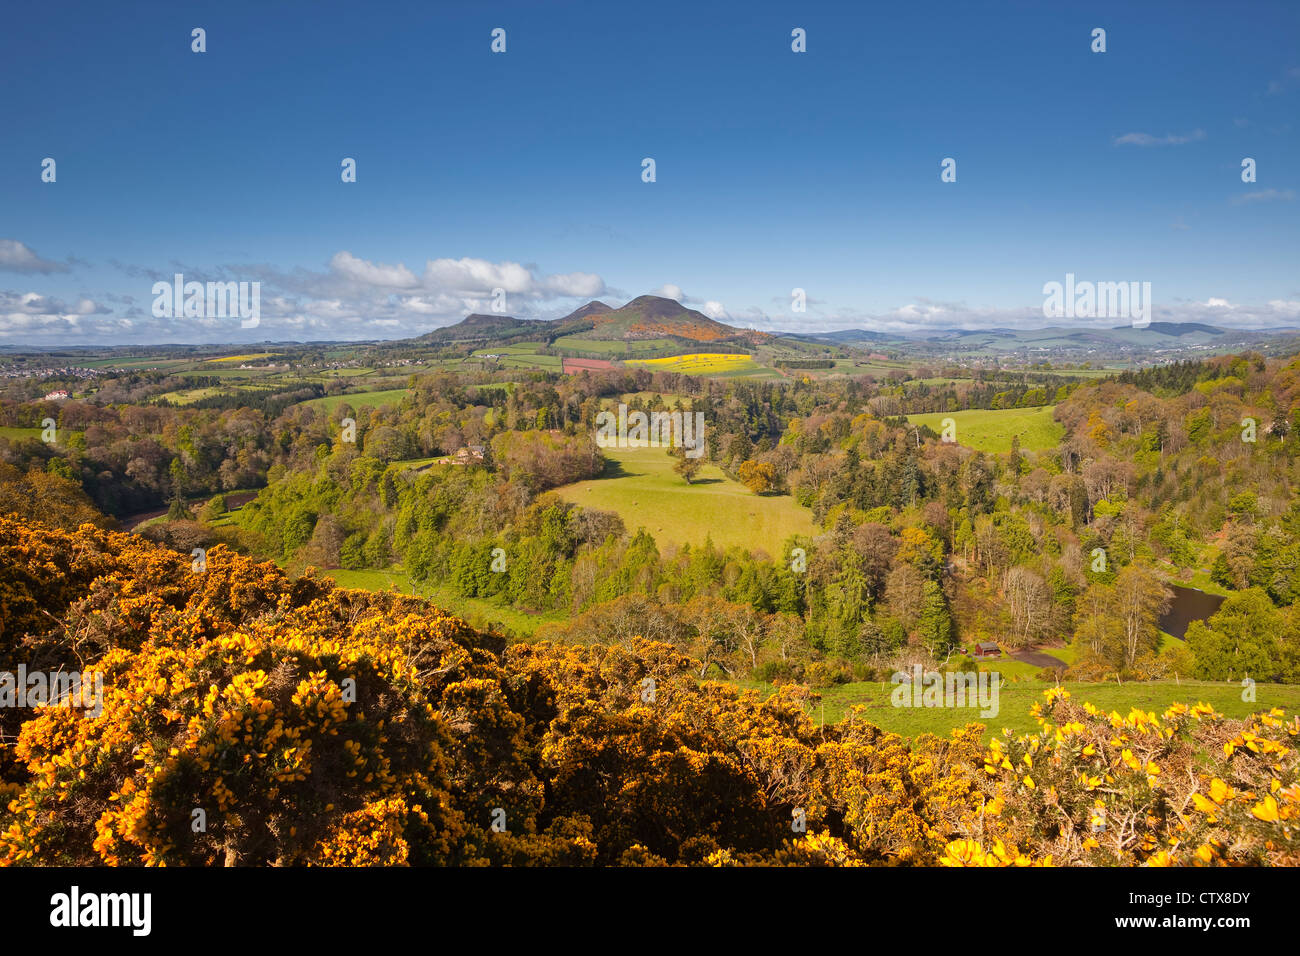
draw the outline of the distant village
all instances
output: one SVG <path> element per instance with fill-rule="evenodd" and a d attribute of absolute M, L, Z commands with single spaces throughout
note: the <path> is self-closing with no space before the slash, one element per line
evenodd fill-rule
<path fill-rule="evenodd" d="M 46 378 L 92 380 L 103 374 L 102 370 L 75 366 L 47 367 L 9 363 L 0 365 L 0 379 L 42 379 Z"/>

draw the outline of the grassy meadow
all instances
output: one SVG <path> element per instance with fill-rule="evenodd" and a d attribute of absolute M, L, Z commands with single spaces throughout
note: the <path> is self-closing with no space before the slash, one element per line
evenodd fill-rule
<path fill-rule="evenodd" d="M 334 413 L 345 402 L 357 410 L 363 407 L 377 408 L 383 405 L 399 403 L 410 391 L 406 387 L 368 392 L 362 392 L 311 399 L 301 404 L 321 409 L 330 414 Z"/>
<path fill-rule="evenodd" d="M 373 591 L 385 591 L 394 589 L 407 594 L 416 594 L 476 627 L 491 628 L 499 625 L 516 635 L 528 637 L 544 623 L 564 620 L 566 616 L 563 612 L 549 612 L 532 614 L 486 599 L 459 596 L 452 588 L 428 582 L 418 586 L 414 585 L 405 571 L 398 567 L 384 569 L 351 570 L 339 569 L 319 572 L 319 576 L 331 578 L 341 587 Z"/>
<path fill-rule="evenodd" d="M 855 682 L 817 690 L 807 710 L 816 722 L 837 723 L 846 718 L 851 708 L 859 704 L 867 708 L 862 718 L 890 732 L 910 737 L 927 732 L 946 737 L 952 730 L 972 722 L 986 725 L 986 737 L 1007 727 L 1017 734 L 1038 730 L 1029 710 L 1053 684 L 1033 680 L 1009 681 L 998 689 L 998 715 L 982 718 L 978 707 L 954 708 L 895 707 L 890 699 L 896 685 L 877 682 Z M 1117 711 L 1126 716 L 1132 708 L 1160 713 L 1171 704 L 1205 702 L 1227 716 L 1237 718 L 1278 706 L 1290 715 L 1300 710 L 1300 685 L 1256 684 L 1256 701 L 1243 701 L 1241 685 L 1183 680 L 1118 684 L 1066 682 L 1065 687 L 1078 700 L 1091 703 L 1106 712 Z M 765 697 L 775 691 L 773 685 L 736 680 L 735 685 L 758 692 Z"/>
<path fill-rule="evenodd" d="M 37 428 L 30 428 L 14 426 L 0 426 L 0 436 L 15 441 L 30 438 L 39 438 L 43 429 Z"/>
<path fill-rule="evenodd" d="M 605 476 L 565 486 L 556 491 L 565 499 L 582 506 L 619 513 L 630 533 L 644 527 L 662 548 L 669 544 L 703 544 L 709 537 L 717 547 L 740 546 L 778 556 L 785 541 L 793 534 L 814 535 L 817 531 L 810 512 L 788 496 L 760 496 L 727 477 L 715 466 L 705 463 L 691 485 L 673 471 L 675 460 L 665 448 L 603 448 L 607 463 Z"/>
<path fill-rule="evenodd" d="M 909 423 L 927 426 L 937 433 L 942 433 L 944 419 L 951 418 L 955 422 L 957 443 L 980 451 L 1002 453 L 1010 451 L 1013 436 L 1019 435 L 1021 449 L 1039 451 L 1056 447 L 1064 436 L 1064 430 L 1052 417 L 1055 405 L 1031 408 L 990 410 L 979 409 L 945 413 L 914 414 L 907 416 Z"/>

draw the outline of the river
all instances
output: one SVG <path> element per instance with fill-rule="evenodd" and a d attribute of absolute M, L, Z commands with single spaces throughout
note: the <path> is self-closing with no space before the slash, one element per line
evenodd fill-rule
<path fill-rule="evenodd" d="M 1191 622 L 1197 620 L 1205 620 L 1216 612 L 1225 599 L 1220 596 L 1206 593 L 1197 589 L 1176 585 L 1170 585 L 1173 597 L 1170 609 L 1159 620 L 1159 628 L 1177 638 L 1183 639 Z"/>

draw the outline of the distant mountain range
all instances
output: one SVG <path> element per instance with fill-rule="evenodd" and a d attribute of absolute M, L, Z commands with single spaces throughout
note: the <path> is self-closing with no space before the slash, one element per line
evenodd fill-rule
<path fill-rule="evenodd" d="M 1300 331 L 1295 329 L 1246 330 L 1221 328 L 1201 323 L 1154 322 L 1143 328 L 1123 325 L 1107 329 L 1052 326 L 1036 329 L 932 329 L 910 334 L 877 332 L 853 329 L 825 333 L 787 334 L 805 342 L 822 342 L 846 347 L 895 348 L 905 352 L 954 357 L 1036 352 L 1082 356 L 1097 354 L 1115 355 L 1214 352 L 1242 350 L 1295 340 Z"/>
<path fill-rule="evenodd" d="M 1275 328 L 1250 330 L 1223 328 L 1203 323 L 1152 322 L 1148 327 L 1079 328 L 1059 325 L 1033 329 L 919 329 L 914 332 L 886 332 L 852 328 L 826 332 L 807 332 L 796 329 L 769 332 L 735 327 L 712 318 L 673 299 L 645 294 L 617 307 L 596 299 L 554 320 L 522 319 L 507 315 L 475 313 L 450 326 L 438 328 L 414 338 L 357 343 L 313 341 L 309 344 L 368 345 L 389 351 L 415 347 L 488 349 L 526 343 L 576 354 L 622 356 L 659 356 L 708 351 L 763 353 L 768 361 L 790 358 L 855 358 L 864 353 L 887 353 L 895 357 L 963 362 L 997 361 L 1004 357 L 1020 363 L 1050 360 L 1105 362 L 1118 365 L 1141 364 L 1236 351 L 1256 350 L 1269 354 L 1300 353 L 1300 328 Z M 75 357 L 83 351 L 98 352 L 104 347 L 66 345 L 52 351 L 0 343 L 0 354 L 35 353 Z M 196 346 L 174 345 L 120 347 L 123 354 L 161 349 L 190 350 Z M 309 343 L 269 340 L 259 343 L 271 347 L 293 347 Z"/>
<path fill-rule="evenodd" d="M 737 328 L 711 318 L 672 299 L 644 294 L 617 308 L 596 299 L 561 318 L 550 320 L 525 320 L 503 315 L 472 314 L 459 323 L 429 332 L 409 342 L 430 345 L 470 345 L 479 347 L 529 341 L 548 345 L 561 338 L 601 342 L 634 342 L 661 341 L 665 347 L 735 350 L 739 348 L 809 349 L 887 349 L 906 354 L 957 359 L 988 358 L 1015 353 L 1031 358 L 1037 353 L 1074 357 L 1153 357 L 1242 350 L 1296 341 L 1300 329 L 1238 330 L 1197 323 L 1154 322 L 1140 329 L 1126 324 L 1107 329 L 1052 326 L 1036 329 L 936 329 L 902 333 L 850 329 L 828 332 L 766 332 Z"/>

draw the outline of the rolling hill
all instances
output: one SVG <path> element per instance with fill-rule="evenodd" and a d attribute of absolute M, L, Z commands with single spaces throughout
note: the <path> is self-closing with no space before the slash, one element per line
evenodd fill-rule
<path fill-rule="evenodd" d="M 1153 322 L 1147 326 L 1118 325 L 1112 328 L 1077 328 L 1054 326 L 1032 329 L 993 328 L 989 329 L 933 329 L 904 334 L 852 329 L 823 333 L 807 333 L 793 336 L 805 340 L 836 342 L 843 345 L 888 344 L 899 347 L 926 345 L 966 350 L 1016 351 L 1028 348 L 1128 348 L 1213 347 L 1247 345 L 1278 337 L 1293 337 L 1297 331 L 1286 329 L 1254 330 L 1229 329 L 1198 323 Z"/>
<path fill-rule="evenodd" d="M 654 360 L 697 354 L 746 354 L 763 369 L 777 367 L 778 360 L 852 358 L 862 353 L 885 351 L 902 362 L 1006 362 L 1028 365 L 1045 361 L 1084 363 L 1097 368 L 1120 368 L 1248 350 L 1279 354 L 1300 347 L 1300 333 L 1289 329 L 1247 330 L 1222 328 L 1202 323 L 1153 322 L 1144 328 L 1121 324 L 1112 328 L 1053 326 L 1039 328 L 931 329 L 905 333 L 851 329 L 829 332 L 771 332 L 738 328 L 712 318 L 673 299 L 655 295 L 642 295 L 618 307 L 595 299 L 559 319 L 526 320 L 508 316 L 472 314 L 460 322 L 404 342 L 387 344 L 466 348 L 483 355 L 517 346 L 542 353 L 553 365 L 562 356 L 587 360 Z"/>
<path fill-rule="evenodd" d="M 527 320 L 501 315 L 471 314 L 459 323 L 434 330 L 409 341 L 413 344 L 497 344 L 524 338 L 549 342 L 561 337 L 579 337 L 593 341 L 638 341 L 668 338 L 686 343 L 754 347 L 773 339 L 768 333 L 736 328 L 717 321 L 672 299 L 644 294 L 616 309 L 601 301 L 590 302 L 564 317 L 552 320 Z"/>
<path fill-rule="evenodd" d="M 525 335 L 537 327 L 539 323 L 502 315 L 476 314 L 468 316 L 459 323 L 434 330 L 408 341 L 412 344 L 450 345 L 455 344 L 477 344 L 493 342 L 502 342 Z"/>
<path fill-rule="evenodd" d="M 699 343 L 733 343 L 754 346 L 768 337 L 766 333 L 738 329 L 712 319 L 697 310 L 687 308 L 675 300 L 653 295 L 644 295 L 634 299 L 620 308 L 600 313 L 588 313 L 582 317 L 591 324 L 586 337 L 596 341 L 674 338 Z M 560 322 L 572 321 L 579 313 L 575 313 Z M 585 305 L 581 312 L 590 307 Z"/>

